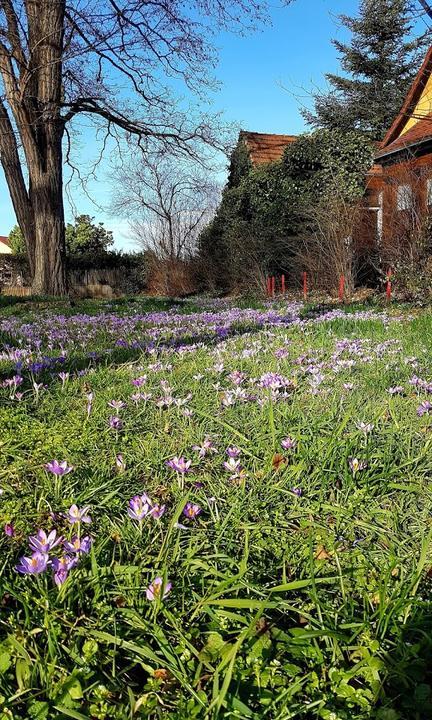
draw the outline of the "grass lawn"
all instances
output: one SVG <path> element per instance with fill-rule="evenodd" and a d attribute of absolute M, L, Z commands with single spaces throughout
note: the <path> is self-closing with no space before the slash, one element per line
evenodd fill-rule
<path fill-rule="evenodd" d="M 200 718 L 366 720 L 420 720 L 432 717 L 431 492 L 432 456 L 432 311 L 403 308 L 311 312 L 297 303 L 235 308 L 225 302 L 186 302 L 180 305 L 137 298 L 128 302 L 20 303 L 0 309 L 0 718 L 127 720 L 137 718 Z"/>

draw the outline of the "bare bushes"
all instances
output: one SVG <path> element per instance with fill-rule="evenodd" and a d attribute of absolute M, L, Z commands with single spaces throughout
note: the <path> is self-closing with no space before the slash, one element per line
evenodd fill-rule
<path fill-rule="evenodd" d="M 147 292 L 152 295 L 174 297 L 182 297 L 194 293 L 196 289 L 196 284 L 194 263 L 190 259 L 184 260 L 177 258 L 160 258 L 154 254 L 150 254 L 148 261 L 148 279 Z"/>
<path fill-rule="evenodd" d="M 380 249 L 380 263 L 383 270 L 391 269 L 397 290 L 406 296 L 414 296 L 419 292 L 430 294 L 430 288 L 432 284 L 432 219 L 431 214 L 432 186 L 428 176 L 430 169 L 415 166 L 414 161 L 395 167 L 386 179 L 384 223 L 385 230 Z"/>
<path fill-rule="evenodd" d="M 196 282 L 195 263 L 199 236 L 214 214 L 219 198 L 219 190 L 216 184 L 204 174 L 203 169 L 174 157 L 141 157 L 119 173 L 121 182 L 112 207 L 128 220 L 137 243 L 150 258 L 148 281 L 148 292 L 159 295 L 178 296 L 189 294 L 194 291 Z"/>
<path fill-rule="evenodd" d="M 335 193 L 324 195 L 306 214 L 305 228 L 298 238 L 298 247 L 293 262 L 296 276 L 300 279 L 303 271 L 307 272 L 310 284 L 316 289 L 332 294 L 337 294 L 341 276 L 344 276 L 344 291 L 347 296 L 351 295 L 355 286 L 355 245 L 354 236 L 361 214 L 361 202 L 348 201 Z"/>

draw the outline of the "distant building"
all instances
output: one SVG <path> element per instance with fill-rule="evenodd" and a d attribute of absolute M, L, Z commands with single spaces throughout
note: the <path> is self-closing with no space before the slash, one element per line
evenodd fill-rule
<path fill-rule="evenodd" d="M 277 161 L 281 159 L 286 147 L 296 140 L 298 136 L 281 134 L 272 134 L 252 132 L 241 130 L 239 136 L 239 141 L 244 143 L 248 151 L 250 160 L 253 167 Z"/>
<path fill-rule="evenodd" d="M 381 255 L 391 264 L 392 253 L 380 252 L 386 248 L 402 253 L 413 232 L 417 232 L 432 215 L 432 45 L 408 93 L 404 104 L 381 143 L 377 143 L 374 163 L 365 179 L 365 194 L 360 223 L 354 234 L 360 274 L 366 282 L 371 275 L 370 269 Z M 279 161 L 282 157 L 285 149 L 296 140 L 297 136 L 240 131 L 239 142 L 245 144 L 252 167 Z"/>
<path fill-rule="evenodd" d="M 431 46 L 407 96 L 404 104 L 377 150 L 374 166 L 368 176 L 367 183 L 367 203 L 374 216 L 371 226 L 376 228 L 379 241 L 388 242 L 398 235 L 403 242 L 404 226 L 407 233 L 414 223 L 429 215 L 432 210 L 432 46 Z"/>
<path fill-rule="evenodd" d="M 12 254 L 12 249 L 11 249 L 8 237 L 4 236 L 0 236 L 0 254 Z"/>

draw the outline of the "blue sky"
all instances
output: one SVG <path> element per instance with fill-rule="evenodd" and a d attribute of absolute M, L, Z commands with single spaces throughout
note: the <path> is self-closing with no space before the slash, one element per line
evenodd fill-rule
<path fill-rule="evenodd" d="M 338 25 L 335 17 L 338 13 L 355 14 L 358 7 L 358 0 L 296 0 L 289 7 L 281 7 L 276 0 L 272 0 L 272 26 L 244 38 L 225 33 L 216 39 L 220 52 L 220 62 L 216 73 L 223 86 L 214 97 L 214 109 L 223 110 L 228 120 L 240 123 L 242 128 L 262 132 L 288 133 L 297 134 L 306 128 L 300 113 L 301 105 L 310 102 L 307 94 L 311 89 L 325 85 L 324 73 L 338 70 L 337 54 L 331 43 L 333 37 L 344 38 L 344 31 Z M 127 222 L 109 214 L 108 207 L 114 189 L 109 173 L 109 166 L 106 162 L 101 168 L 97 180 L 89 185 L 90 196 L 96 201 L 96 206 L 78 188 L 74 188 L 73 196 L 77 212 L 92 214 L 114 232 L 116 248 L 128 249 L 132 247 Z M 6 184 L 0 173 L 0 235 L 7 235 L 15 222 Z M 97 154 L 97 142 L 92 132 L 83 129 L 80 139 L 75 141 L 77 153 L 82 159 Z M 66 200 L 66 216 L 69 221 L 74 213 Z"/>

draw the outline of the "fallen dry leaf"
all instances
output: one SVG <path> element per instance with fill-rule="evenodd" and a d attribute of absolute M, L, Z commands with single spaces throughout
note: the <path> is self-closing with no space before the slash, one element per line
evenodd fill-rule
<path fill-rule="evenodd" d="M 272 463 L 273 468 L 276 472 L 281 467 L 285 466 L 286 464 L 286 460 L 284 456 L 281 454 L 277 453 L 273 456 Z"/>
<path fill-rule="evenodd" d="M 315 554 L 315 559 L 318 560 L 327 560 L 331 559 L 331 556 L 327 551 L 323 545 L 319 545 Z"/>

